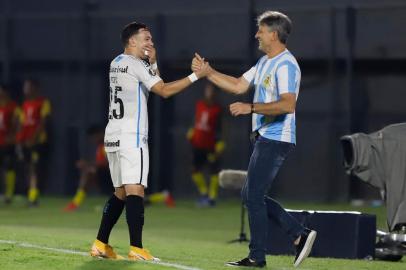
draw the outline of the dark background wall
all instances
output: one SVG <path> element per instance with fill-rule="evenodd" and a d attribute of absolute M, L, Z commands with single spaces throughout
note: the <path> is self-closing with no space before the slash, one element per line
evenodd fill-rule
<path fill-rule="evenodd" d="M 85 135 L 86 128 L 95 124 L 104 125 L 106 120 L 108 79 L 108 66 L 111 59 L 121 52 L 119 34 L 124 24 L 134 20 L 145 22 L 151 28 L 158 51 L 158 61 L 164 80 L 168 81 L 188 75 L 190 61 L 195 50 L 205 56 L 218 70 L 238 76 L 253 66 L 260 55 L 255 38 L 255 16 L 268 9 L 285 11 L 293 21 L 293 28 L 288 47 L 298 59 L 302 69 L 302 81 L 297 110 L 297 147 L 284 166 L 274 186 L 273 193 L 284 198 L 324 201 L 347 199 L 355 189 L 358 196 L 374 196 L 367 188 L 353 185 L 343 171 L 339 136 L 356 132 L 371 132 L 392 123 L 405 121 L 406 79 L 406 44 L 405 25 L 406 5 L 405 1 L 350 1 L 314 0 L 269 1 L 227 0 L 187 1 L 183 0 L 119 1 L 58 1 L 0 0 L 0 80 L 11 83 L 14 97 L 21 100 L 21 81 L 27 77 L 36 77 L 42 82 L 43 93 L 50 98 L 53 107 L 50 148 L 44 185 L 47 193 L 65 194 L 71 192 L 77 182 L 73 164 L 75 159 L 90 152 Z M 165 100 L 153 95 L 150 100 L 151 190 L 169 188 L 179 195 L 194 195 L 194 188 L 189 178 L 191 159 L 190 147 L 184 135 L 192 123 L 195 102 L 202 94 L 203 82 L 198 82 L 178 96 Z M 224 168 L 245 169 L 248 163 L 250 148 L 248 137 L 250 126 L 250 117 L 232 118 L 227 112 L 227 105 L 238 100 L 250 100 L 250 96 L 235 96 L 219 93 L 218 99 L 224 107 L 223 132 L 227 146 L 223 163 Z"/>

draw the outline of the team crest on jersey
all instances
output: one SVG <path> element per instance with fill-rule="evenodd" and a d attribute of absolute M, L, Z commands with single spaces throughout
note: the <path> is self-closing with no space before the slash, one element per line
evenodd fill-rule
<path fill-rule="evenodd" d="M 268 90 L 274 88 L 274 82 L 273 75 L 271 74 L 267 74 L 265 78 L 262 83 L 263 87 Z"/>

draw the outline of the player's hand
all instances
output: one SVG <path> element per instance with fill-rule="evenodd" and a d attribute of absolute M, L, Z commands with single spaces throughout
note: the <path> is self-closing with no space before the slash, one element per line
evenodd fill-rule
<path fill-rule="evenodd" d="M 229 107 L 230 111 L 233 116 L 243 115 L 250 114 L 251 112 L 251 104 L 247 103 L 238 102 L 231 104 Z"/>
<path fill-rule="evenodd" d="M 207 156 L 207 160 L 211 163 L 214 163 L 217 159 L 217 154 L 213 153 L 209 153 Z"/>
<path fill-rule="evenodd" d="M 186 135 L 187 140 L 191 141 L 194 133 L 194 128 L 189 128 Z"/>
<path fill-rule="evenodd" d="M 151 46 L 146 46 L 144 49 L 144 53 L 147 57 L 148 58 L 151 65 L 156 63 L 157 60 L 156 51 L 155 47 Z"/>
<path fill-rule="evenodd" d="M 205 62 L 205 59 L 200 56 L 199 54 L 195 53 L 195 55 L 192 61 L 191 66 L 191 70 L 194 72 L 199 71 L 197 70 L 201 69 Z"/>

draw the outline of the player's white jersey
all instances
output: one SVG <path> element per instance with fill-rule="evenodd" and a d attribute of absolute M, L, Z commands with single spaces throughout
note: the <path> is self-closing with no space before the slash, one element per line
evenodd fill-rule
<path fill-rule="evenodd" d="M 120 149 L 137 148 L 141 147 L 147 144 L 148 134 L 148 120 L 147 101 L 151 87 L 161 80 L 161 79 L 146 61 L 140 59 L 130 55 L 121 54 L 111 62 L 109 75 L 110 85 L 110 100 L 108 116 L 109 120 L 105 132 L 105 148 L 106 152 L 113 152 Z"/>

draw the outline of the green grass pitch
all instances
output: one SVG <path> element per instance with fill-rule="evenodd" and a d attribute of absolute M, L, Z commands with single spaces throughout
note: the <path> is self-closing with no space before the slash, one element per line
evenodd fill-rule
<path fill-rule="evenodd" d="M 95 269 L 180 269 L 179 267 L 193 268 L 209 270 L 224 269 L 232 269 L 223 264 L 229 260 L 240 259 L 247 255 L 247 244 L 229 244 L 227 241 L 237 238 L 239 231 L 239 223 L 240 205 L 238 200 L 229 200 L 221 202 L 216 208 L 206 209 L 197 209 L 192 201 L 178 201 L 176 208 L 170 209 L 162 205 L 149 206 L 146 210 L 146 222 L 144 228 L 144 246 L 164 262 L 179 265 L 177 267 L 138 262 L 100 260 L 87 256 L 72 254 L 65 254 L 57 251 L 40 249 L 36 247 L 21 246 L 21 242 L 37 246 L 88 252 L 95 237 L 100 219 L 100 214 L 105 198 L 96 197 L 87 199 L 79 211 L 72 213 L 64 213 L 60 210 L 68 200 L 61 198 L 42 198 L 40 207 L 28 209 L 22 199 L 15 201 L 10 207 L 0 203 L 0 240 L 14 241 L 10 243 L 0 242 L 0 268 L 9 270 L 24 269 L 30 270 L 37 269 L 59 269 L 63 270 L 74 269 L 86 270 Z M 391 262 L 335 259 L 317 258 L 309 258 L 298 268 L 303 270 L 316 269 L 374 269 L 378 270 L 387 269 L 406 269 L 405 258 L 398 262 Z M 293 208 L 328 210 L 354 210 L 378 215 L 378 227 L 385 228 L 385 215 L 383 207 L 373 208 L 352 208 L 346 205 L 299 204 L 285 203 L 284 207 Z M 128 233 L 124 214 L 114 229 L 109 241 L 120 255 L 125 255 L 128 251 Z M 293 257 L 285 256 L 267 256 L 267 269 L 293 269 Z"/>

